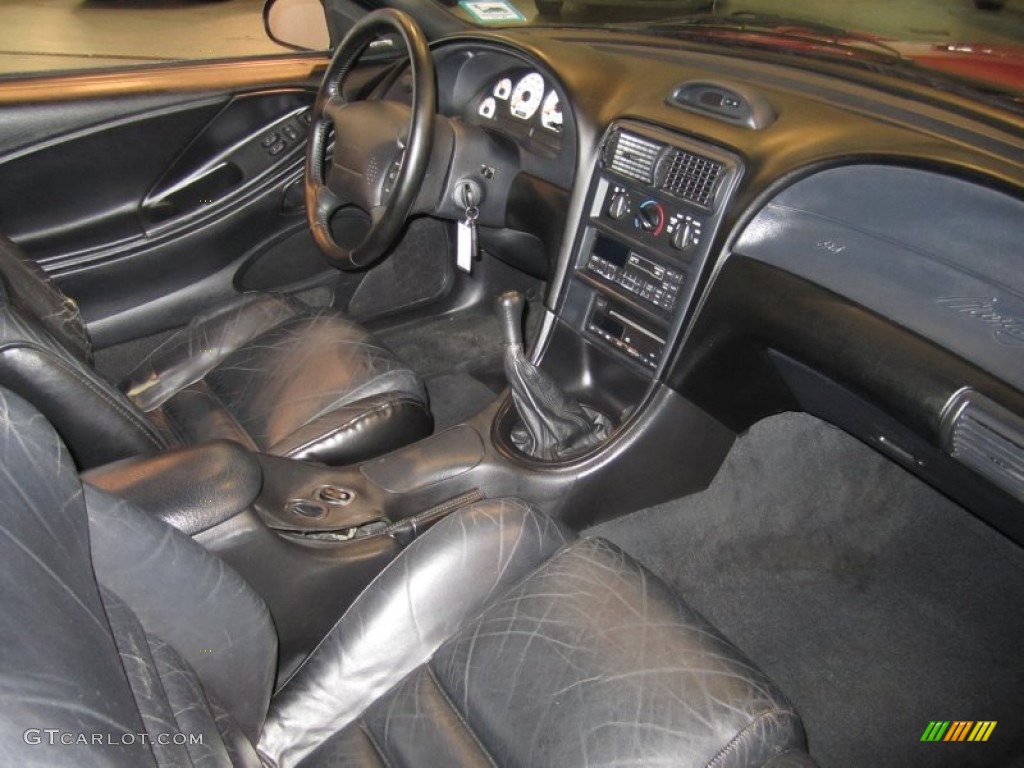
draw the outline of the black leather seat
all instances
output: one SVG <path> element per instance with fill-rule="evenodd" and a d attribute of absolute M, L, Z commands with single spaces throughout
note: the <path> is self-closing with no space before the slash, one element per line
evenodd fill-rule
<path fill-rule="evenodd" d="M 580 539 L 547 516 L 515 500 L 485 502 L 447 518 L 408 547 L 356 601 L 302 667 L 271 696 L 275 663 L 275 633 L 262 601 L 233 571 L 190 539 L 123 502 L 80 484 L 57 436 L 39 414 L 15 395 L 0 394 L 0 503 L 3 519 L 0 547 L 0 753 L 5 764 L 52 766 L 261 765 L 294 766 L 658 765 L 691 766 L 809 766 L 800 719 L 776 688 L 710 625 L 623 552 L 600 539 Z"/>
<path fill-rule="evenodd" d="M 233 439 L 254 450 L 333 464 L 352 463 L 390 450 L 429 434 L 432 424 L 425 389 L 418 377 L 364 329 L 333 312 L 314 311 L 294 299 L 265 294 L 248 294 L 195 320 L 145 359 L 119 388 L 94 372 L 86 328 L 74 302 L 63 295 L 15 245 L 0 235 L 0 384 L 32 401 L 58 429 L 82 470 L 123 458 L 215 438 Z"/>

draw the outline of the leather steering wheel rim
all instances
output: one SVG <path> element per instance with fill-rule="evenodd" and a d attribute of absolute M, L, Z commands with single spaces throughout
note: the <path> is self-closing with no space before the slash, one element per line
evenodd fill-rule
<path fill-rule="evenodd" d="M 426 174 L 431 152 L 436 104 L 436 84 L 434 66 L 426 38 L 412 16 L 394 9 L 382 9 L 368 14 L 356 23 L 338 46 L 325 73 L 312 109 L 304 173 L 304 188 L 307 218 L 315 242 L 333 266 L 348 271 L 363 270 L 385 255 L 398 237 L 412 208 Z M 370 227 L 363 239 L 354 247 L 346 248 L 337 242 L 329 227 L 333 213 L 351 203 L 332 189 L 331 170 L 327 166 L 329 127 L 334 127 L 337 147 L 342 135 L 341 123 L 346 117 L 346 108 L 353 104 L 386 105 L 394 102 L 346 102 L 341 93 L 341 84 L 367 46 L 383 32 L 396 31 L 403 40 L 409 55 L 413 92 L 407 139 L 398 138 L 394 150 L 396 158 L 382 172 L 374 165 L 362 180 L 371 199 L 380 198 L 379 204 L 370 206 Z M 397 163 L 401 163 L 389 189 L 382 192 L 383 177 Z"/>

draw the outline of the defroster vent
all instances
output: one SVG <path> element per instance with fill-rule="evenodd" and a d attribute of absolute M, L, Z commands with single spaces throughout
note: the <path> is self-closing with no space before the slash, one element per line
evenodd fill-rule
<path fill-rule="evenodd" d="M 946 450 L 955 458 L 989 480 L 1020 501 L 1024 501 L 1024 420 L 996 403 L 970 389 L 964 389 L 954 395 L 946 405 L 942 428 Z"/>

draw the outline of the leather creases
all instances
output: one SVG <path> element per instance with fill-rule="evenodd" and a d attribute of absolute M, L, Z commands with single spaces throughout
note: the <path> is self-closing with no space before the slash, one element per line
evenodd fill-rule
<path fill-rule="evenodd" d="M 505 371 L 520 420 L 513 428 L 510 435 L 513 445 L 528 456 L 547 461 L 563 461 L 578 457 L 601 444 L 611 433 L 613 425 L 607 416 L 588 406 L 582 405 L 562 390 L 550 376 L 527 359 L 520 344 L 506 345 Z"/>

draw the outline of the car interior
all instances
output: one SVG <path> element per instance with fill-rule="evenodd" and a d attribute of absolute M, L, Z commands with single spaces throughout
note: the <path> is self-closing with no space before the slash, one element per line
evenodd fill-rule
<path fill-rule="evenodd" d="M 399 0 L 372 12 L 327 0 L 331 51 L 0 81 L 0 563 L 4 610 L 0 622 L 0 754 L 7 765 L 369 766 L 373 765 L 1024 766 L 1024 252 L 1024 119 L 1019 105 L 891 73 L 877 58 L 864 65 L 614 25 L 454 26 L 444 7 Z M 974 735 L 937 744 L 921 735 L 945 720 Z"/>

